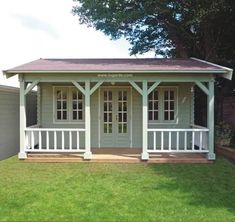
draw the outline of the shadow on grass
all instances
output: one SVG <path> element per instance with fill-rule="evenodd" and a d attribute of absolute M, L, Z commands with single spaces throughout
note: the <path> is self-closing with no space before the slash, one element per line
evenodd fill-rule
<path fill-rule="evenodd" d="M 157 189 L 161 189 L 167 192 L 172 192 L 177 191 L 182 194 L 187 195 L 188 204 L 195 206 L 199 206 L 209 208 L 225 208 L 231 212 L 231 213 L 235 213 L 235 165 L 227 160 L 223 158 L 219 158 L 215 164 L 178 164 L 156 165 L 149 165 L 156 173 L 164 176 L 168 178 L 167 182 L 162 183 L 158 184 Z"/>

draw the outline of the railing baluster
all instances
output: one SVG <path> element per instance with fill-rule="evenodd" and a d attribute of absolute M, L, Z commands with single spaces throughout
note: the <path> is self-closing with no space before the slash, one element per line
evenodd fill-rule
<path fill-rule="evenodd" d="M 49 150 L 49 131 L 46 131 L 46 149 Z"/>
<path fill-rule="evenodd" d="M 161 131 L 161 150 L 165 149 L 164 148 L 164 133 L 165 132 Z"/>
<path fill-rule="evenodd" d="M 57 131 L 54 131 L 54 150 L 58 149 L 57 148 Z"/>
<path fill-rule="evenodd" d="M 42 133 L 40 129 L 39 134 L 39 150 L 43 149 L 42 148 L 42 134 L 40 133 Z"/>
<path fill-rule="evenodd" d="M 69 131 L 69 148 L 71 151 L 72 147 L 72 131 Z"/>
<path fill-rule="evenodd" d="M 77 149 L 79 150 L 80 147 L 79 142 L 79 131 L 77 131 Z"/>
<path fill-rule="evenodd" d="M 187 148 L 187 131 L 185 131 L 184 136 L 184 149 L 186 152 Z"/>
<path fill-rule="evenodd" d="M 62 135 L 62 149 L 63 151 L 65 146 L 63 145 L 65 145 L 64 142 L 64 131 L 61 131 Z"/>
<path fill-rule="evenodd" d="M 176 138 L 176 149 L 178 152 L 179 148 L 179 131 L 175 132 L 177 133 Z"/>
<path fill-rule="evenodd" d="M 34 133 L 35 132 L 31 131 L 31 148 L 33 151 L 34 147 Z"/>
<path fill-rule="evenodd" d="M 200 135 L 199 138 L 200 136 L 199 141 L 199 150 L 202 150 L 202 131 L 200 131 Z"/>
<path fill-rule="evenodd" d="M 171 131 L 169 131 L 169 139 L 168 137 L 169 143 L 168 142 L 169 145 L 169 149 L 171 152 Z"/>
<path fill-rule="evenodd" d="M 195 147 L 195 133 L 196 132 L 192 131 L 192 150 L 195 150 L 194 145 Z"/>
<path fill-rule="evenodd" d="M 156 131 L 154 131 L 153 134 L 153 149 L 156 150 Z"/>

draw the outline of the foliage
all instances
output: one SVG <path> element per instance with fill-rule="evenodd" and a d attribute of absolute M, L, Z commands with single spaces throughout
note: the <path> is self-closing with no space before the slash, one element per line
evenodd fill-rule
<path fill-rule="evenodd" d="M 235 165 L 224 159 L 219 159 L 213 164 L 159 164 L 155 165 L 147 164 L 118 164 L 86 163 L 26 163 L 14 157 L 0 162 L 0 221 L 196 221 L 207 221 L 220 222 L 235 221 L 235 203 L 234 199 L 235 193 Z"/>
<path fill-rule="evenodd" d="M 235 0 L 193 0 L 183 1 L 161 0 L 114 0 L 73 0 L 79 4 L 73 8 L 73 14 L 79 16 L 80 23 L 92 26 L 108 35 L 113 39 L 117 39 L 123 37 L 127 39 L 133 47 L 130 49 L 131 54 L 141 54 L 149 51 L 153 51 L 158 55 L 162 55 L 168 57 L 188 57 L 193 56 L 211 61 L 224 60 L 235 58 L 235 40 L 234 36 L 235 30 Z"/>
<path fill-rule="evenodd" d="M 230 142 L 232 138 L 232 132 L 231 128 L 228 123 L 224 122 L 225 121 L 221 121 L 215 126 L 215 130 L 216 142 L 222 145 L 230 145 Z"/>

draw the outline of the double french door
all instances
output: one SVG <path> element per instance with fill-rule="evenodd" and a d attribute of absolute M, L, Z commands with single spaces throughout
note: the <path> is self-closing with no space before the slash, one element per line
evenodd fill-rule
<path fill-rule="evenodd" d="M 101 104 L 100 105 L 101 116 L 100 127 L 100 147 L 130 147 L 131 142 L 130 133 L 131 129 L 130 128 L 131 124 L 130 111 L 130 92 L 129 88 L 102 88 L 100 91 Z"/>

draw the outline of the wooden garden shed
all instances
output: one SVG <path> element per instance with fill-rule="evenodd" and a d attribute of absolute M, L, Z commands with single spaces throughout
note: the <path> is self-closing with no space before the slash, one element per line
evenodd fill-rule
<path fill-rule="evenodd" d="M 4 71 L 4 74 L 8 77 L 18 74 L 20 83 L 20 146 L 19 159 L 25 159 L 29 153 L 83 153 L 85 159 L 92 159 L 93 150 L 109 148 L 118 150 L 126 148 L 131 149 L 141 149 L 140 159 L 147 160 L 155 153 L 172 153 L 176 154 L 183 153 L 189 154 L 196 153 L 204 153 L 210 161 L 215 159 L 214 146 L 214 81 L 216 76 L 231 79 L 232 75 L 231 69 L 194 58 L 184 59 L 153 59 L 41 59 Z M 198 87 L 207 95 L 207 127 L 198 126 L 194 124 L 194 87 Z M 25 97 L 34 86 L 38 86 L 38 101 L 37 105 L 38 111 L 37 125 L 26 127 Z"/>

